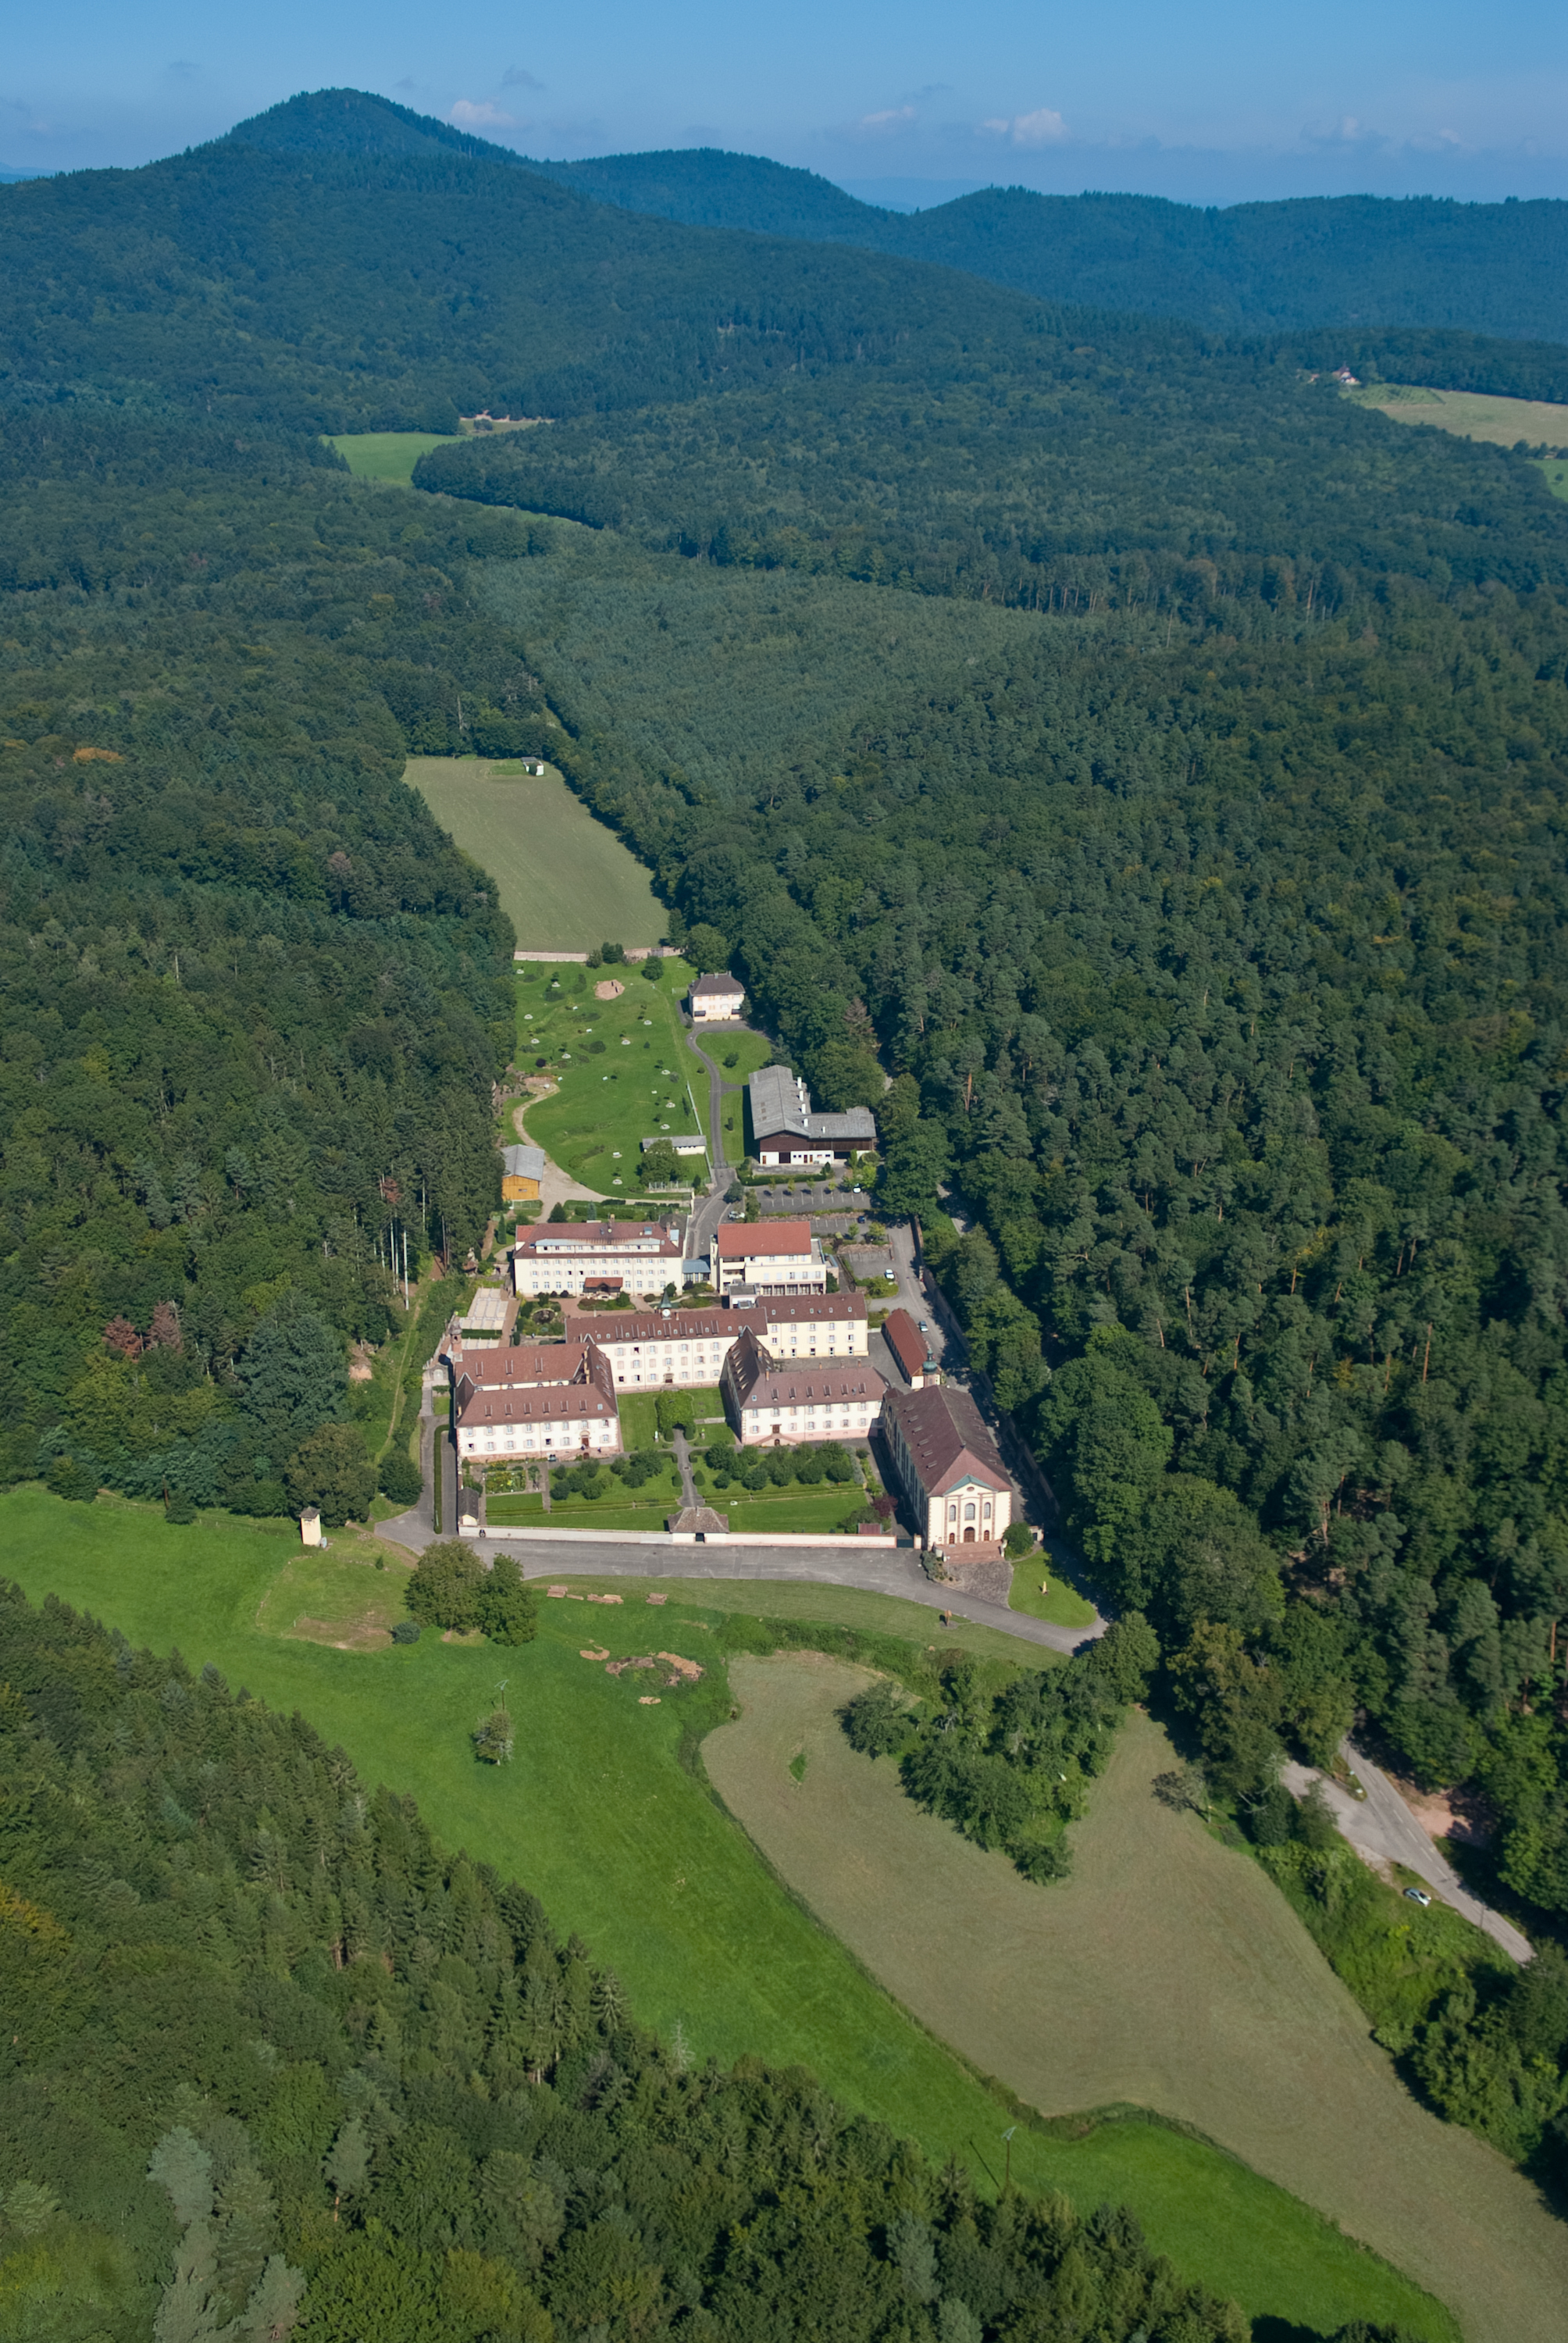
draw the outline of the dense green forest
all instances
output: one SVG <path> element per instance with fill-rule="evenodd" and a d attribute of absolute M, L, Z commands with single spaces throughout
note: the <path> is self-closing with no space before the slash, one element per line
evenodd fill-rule
<path fill-rule="evenodd" d="M 1304 377 L 1296 363 L 1243 352 L 1177 366 L 1132 330 L 1103 347 L 1053 346 L 1026 375 L 1010 364 L 893 367 L 873 377 L 835 376 L 439 446 L 420 458 L 415 485 L 630 532 L 645 543 L 722 565 L 789 568 L 1043 609 L 1159 608 L 1220 596 L 1333 613 L 1374 578 L 1391 572 L 1439 584 L 1500 579 L 1516 588 L 1568 582 L 1568 508 L 1552 496 L 1539 467 L 1511 452 L 1436 433 L 1393 435 L 1383 417 Z"/>
<path fill-rule="evenodd" d="M 551 2343 L 551 2338 L 836 2338 L 866 2343 L 1038 2343 L 1067 2334 L 1131 2343 L 1244 2343 L 1248 2322 L 1153 2258 L 1124 2208 L 1081 2215 L 1065 2199 L 980 2201 L 961 2167 L 935 2171 L 914 2145 L 844 2110 L 804 2072 L 702 2067 L 636 2025 L 618 1983 L 575 1937 L 563 1946 L 528 1890 L 432 1842 L 411 1802 L 360 1784 L 347 1756 L 206 1670 L 140 1650 L 51 1600 L 40 1612 L 0 1585 L 0 1978 L 7 2020 L 0 2061 L 0 2293 L 9 2332 L 73 2343 L 213 2338 L 259 2343 Z"/>
<path fill-rule="evenodd" d="M 0 745 L 5 839 L 0 935 L 6 1002 L 0 1341 L 7 1471 L 89 1495 L 101 1483 L 267 1513 L 321 1495 L 324 1473 L 367 1471 L 348 1419 L 346 1343 L 402 1325 L 396 1263 L 471 1244 L 498 1198 L 487 1086 L 510 1052 L 509 932 L 482 873 L 458 855 L 399 777 L 410 741 L 443 750 L 477 734 L 504 750 L 538 701 L 536 682 L 470 609 L 455 575 L 490 541 L 519 537 L 511 522 L 432 504 L 419 519 L 321 466 L 319 452 L 85 400 L 11 405 L 0 442 L 0 633 L 6 653 Z"/>
<path fill-rule="evenodd" d="M 1147 196 L 1090 192 L 1071 198 L 996 186 L 910 216 L 863 203 L 817 173 L 709 148 L 628 154 L 562 164 L 527 157 L 387 101 L 347 89 L 300 96 L 236 126 L 226 142 L 287 155 L 464 155 L 543 176 L 603 204 L 691 226 L 850 246 L 961 270 L 1057 304 L 1183 318 L 1214 332 L 1256 334 L 1322 326 L 1357 329 L 1405 327 L 1552 342 L 1568 338 L 1568 310 L 1562 289 L 1568 252 L 1568 205 L 1552 200 L 1476 205 L 1443 199 L 1312 198 L 1205 209 Z"/>

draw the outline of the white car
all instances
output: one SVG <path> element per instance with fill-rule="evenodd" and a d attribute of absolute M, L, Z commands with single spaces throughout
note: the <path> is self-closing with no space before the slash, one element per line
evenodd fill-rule
<path fill-rule="evenodd" d="M 1415 1902 L 1423 1908 L 1431 1906 L 1432 1899 L 1431 1895 L 1422 1889 L 1415 1887 L 1409 1887 L 1403 1892 L 1406 1898 Z"/>

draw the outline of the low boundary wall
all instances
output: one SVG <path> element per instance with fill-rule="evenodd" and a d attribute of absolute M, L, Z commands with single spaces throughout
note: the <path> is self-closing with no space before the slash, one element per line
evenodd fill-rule
<path fill-rule="evenodd" d="M 472 1534 L 494 1542 L 514 1539 L 534 1542 L 544 1540 L 570 1544 L 578 1540 L 663 1547 L 704 1544 L 709 1546 L 812 1549 L 833 1548 L 862 1551 L 897 1548 L 900 1540 L 893 1534 L 860 1535 L 795 1534 L 688 1533 L 618 1532 L 612 1527 L 560 1529 L 531 1524 L 508 1526 L 494 1524 Z"/>

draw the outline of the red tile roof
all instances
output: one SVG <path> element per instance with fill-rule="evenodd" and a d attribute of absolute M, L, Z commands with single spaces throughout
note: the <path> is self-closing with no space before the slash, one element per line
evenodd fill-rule
<path fill-rule="evenodd" d="M 933 1386 L 919 1392 L 890 1391 L 883 1407 L 883 1433 L 897 1447 L 900 1439 L 926 1496 L 940 1495 L 970 1476 L 996 1490 L 1010 1490 L 1012 1483 L 995 1444 L 970 1393 L 952 1386 Z"/>
<path fill-rule="evenodd" d="M 809 1222 L 803 1220 L 783 1220 L 751 1223 L 724 1223 L 718 1232 L 718 1255 L 727 1259 L 791 1254 L 809 1255 L 811 1242 Z"/>
<path fill-rule="evenodd" d="M 908 1312 L 900 1308 L 889 1312 L 882 1330 L 898 1363 L 910 1381 L 924 1373 L 929 1354 L 926 1340 L 919 1332 L 914 1322 Z"/>

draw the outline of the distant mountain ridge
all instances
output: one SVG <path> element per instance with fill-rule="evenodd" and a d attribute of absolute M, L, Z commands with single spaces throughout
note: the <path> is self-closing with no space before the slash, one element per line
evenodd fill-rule
<path fill-rule="evenodd" d="M 683 224 L 858 247 L 960 269 L 1051 303 L 1181 318 L 1211 333 L 1255 335 L 1326 327 L 1454 330 L 1506 338 L 1568 342 L 1568 203 L 1548 199 L 1474 206 L 1439 198 L 1317 197 L 1206 210 L 1154 197 L 1112 193 L 1048 196 L 1022 187 L 990 187 L 914 215 L 879 209 L 810 171 L 719 149 L 669 150 L 565 163 L 529 157 L 364 92 L 326 91 L 301 96 L 236 126 L 228 139 L 277 151 L 386 155 L 453 152 L 527 170 L 606 205 Z"/>

